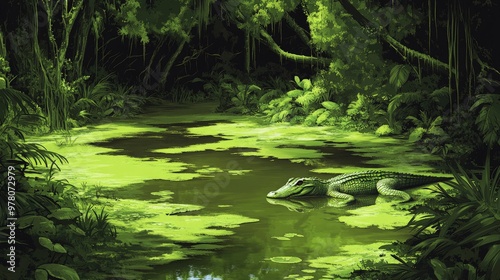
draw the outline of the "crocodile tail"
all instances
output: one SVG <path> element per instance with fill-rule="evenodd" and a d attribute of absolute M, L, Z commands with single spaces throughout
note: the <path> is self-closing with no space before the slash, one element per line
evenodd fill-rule
<path fill-rule="evenodd" d="M 448 177 L 438 177 L 423 175 L 416 176 L 420 178 L 416 179 L 416 184 L 424 185 L 436 183 L 443 182 L 453 179 L 454 178 Z"/>
<path fill-rule="evenodd" d="M 399 184 L 397 184 L 396 188 L 398 189 L 402 189 L 415 187 L 432 184 L 435 183 L 443 182 L 449 180 L 453 179 L 452 178 L 444 177 L 437 177 L 425 175 L 421 175 L 405 173 L 400 173 L 397 177 L 399 180 Z"/>

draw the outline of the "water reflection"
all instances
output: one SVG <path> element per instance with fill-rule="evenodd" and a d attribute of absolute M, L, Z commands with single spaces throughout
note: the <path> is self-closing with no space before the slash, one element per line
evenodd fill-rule
<path fill-rule="evenodd" d="M 372 196 L 358 197 L 354 203 L 347 205 L 342 204 L 342 200 L 340 199 L 328 197 L 297 197 L 284 199 L 280 199 L 266 198 L 268 203 L 274 205 L 280 205 L 285 207 L 289 210 L 295 212 L 302 213 L 306 213 L 327 207 L 338 208 L 342 210 L 341 212 L 345 212 L 345 210 L 355 209 L 361 207 L 374 204 L 376 200 L 376 195 Z"/>

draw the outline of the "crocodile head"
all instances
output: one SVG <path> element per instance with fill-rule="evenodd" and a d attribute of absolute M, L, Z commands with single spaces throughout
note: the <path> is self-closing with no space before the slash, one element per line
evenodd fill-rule
<path fill-rule="evenodd" d="M 269 192 L 267 195 L 268 198 L 287 198 L 292 197 L 311 196 L 315 196 L 326 195 L 328 189 L 325 183 L 321 180 L 313 177 L 307 178 L 290 178 L 286 184 L 277 190 Z"/>

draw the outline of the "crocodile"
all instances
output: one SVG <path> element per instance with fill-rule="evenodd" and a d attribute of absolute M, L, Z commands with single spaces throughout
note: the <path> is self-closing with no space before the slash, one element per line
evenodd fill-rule
<path fill-rule="evenodd" d="M 403 202 L 411 200 L 411 195 L 401 190 L 445 181 L 452 179 L 445 177 L 437 177 L 396 172 L 372 170 L 364 171 L 343 174 L 327 180 L 320 179 L 315 177 L 294 178 L 290 178 L 284 186 L 275 191 L 272 191 L 267 194 L 267 198 L 287 198 L 309 196 L 325 196 L 342 199 L 344 204 L 350 203 L 355 201 L 354 195 L 377 194 L 402 197 Z"/>

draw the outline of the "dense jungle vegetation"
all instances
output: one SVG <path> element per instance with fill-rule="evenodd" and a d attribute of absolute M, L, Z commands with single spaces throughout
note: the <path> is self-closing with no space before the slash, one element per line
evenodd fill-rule
<path fill-rule="evenodd" d="M 98 253 L 120 245 L 112 243 L 117 232 L 108 221 L 105 209 L 98 209 L 79 195 L 77 188 L 67 181 L 54 180 L 53 175 L 66 161 L 64 156 L 47 150 L 41 145 L 25 142 L 24 137 L 64 131 L 71 143 L 71 129 L 108 119 L 127 117 L 141 112 L 143 107 L 162 102 L 187 103 L 215 101 L 219 112 L 260 115 L 271 123 L 282 122 L 307 126 L 329 126 L 333 129 L 371 132 L 383 137 L 407 138 L 424 152 L 440 155 L 457 180 L 449 184 L 453 191 L 438 187 L 436 199 L 412 211 L 425 214 L 425 218 L 411 221 L 416 230 L 414 238 L 400 244 L 399 265 L 365 264 L 366 269 L 354 272 L 359 279 L 491 279 L 500 272 L 500 169 L 500 95 L 498 91 L 500 75 L 493 30 L 498 24 L 498 4 L 493 1 L 453 0 L 440 1 L 282 0 L 119 0 L 19 1 L 7 0 L 0 5 L 0 174 L 2 248 L 7 247 L 9 206 L 7 202 L 11 181 L 16 181 L 17 250 L 24 254 L 17 266 L 17 279 L 88 279 L 111 264 L 113 259 Z M 2 250 L 2 265 L 10 260 Z M 11 276 L 5 267 L 0 275 Z"/>

